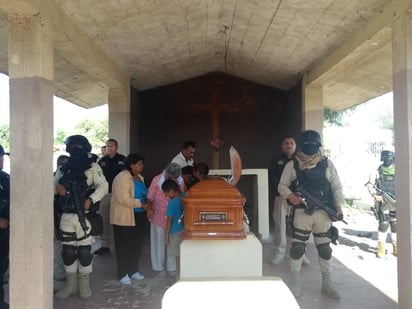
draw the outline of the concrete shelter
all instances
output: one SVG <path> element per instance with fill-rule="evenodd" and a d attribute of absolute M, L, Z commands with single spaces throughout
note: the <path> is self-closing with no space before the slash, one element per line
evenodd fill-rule
<path fill-rule="evenodd" d="M 239 146 L 247 168 L 266 168 L 280 137 L 286 133 L 297 134 L 304 129 L 322 130 L 323 108 L 342 110 L 392 90 L 394 94 L 395 136 L 398 169 L 396 177 L 398 202 L 403 206 L 398 209 L 399 273 L 399 308 L 412 308 L 412 211 L 411 205 L 412 153 L 412 11 L 412 0 L 260 0 L 189 0 L 116 0 L 99 1 L 85 0 L 0 0 L 0 71 L 10 77 L 11 183 L 11 275 L 10 288 L 11 308 L 52 308 L 52 239 L 53 231 L 52 206 L 53 94 L 83 107 L 92 107 L 109 103 L 109 135 L 119 141 L 121 152 L 142 151 L 146 157 L 159 158 L 146 169 L 152 175 L 176 152 L 189 133 L 199 142 L 199 160 L 213 162 L 214 167 L 225 168 L 228 163 L 224 155 L 213 153 L 209 146 L 209 138 L 223 136 L 225 141 Z"/>

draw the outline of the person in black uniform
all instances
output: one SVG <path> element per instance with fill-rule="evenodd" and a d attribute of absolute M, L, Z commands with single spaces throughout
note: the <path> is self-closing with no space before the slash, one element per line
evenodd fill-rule
<path fill-rule="evenodd" d="M 109 191 L 101 201 L 100 204 L 100 213 L 102 217 L 103 221 L 103 231 L 100 237 L 100 248 L 94 252 L 95 255 L 99 255 L 103 254 L 110 253 L 110 247 L 115 248 L 111 242 L 112 234 L 112 228 L 109 221 L 110 215 L 110 206 L 112 191 L 112 184 L 115 177 L 125 168 L 124 164 L 125 156 L 118 153 L 118 142 L 114 139 L 107 139 L 106 146 L 106 152 L 105 156 L 101 158 L 98 162 L 103 171 L 105 177 L 109 185 Z"/>
<path fill-rule="evenodd" d="M 278 188 L 279 182 L 284 168 L 287 163 L 292 160 L 296 150 L 296 142 L 293 136 L 287 135 L 282 138 L 281 147 L 281 153 L 272 158 L 269 168 L 269 180 L 270 188 L 274 196 L 274 206 L 272 215 L 274 222 L 274 235 L 273 237 L 275 250 L 273 258 L 269 259 L 272 265 L 279 265 L 284 260 L 287 243 L 287 227 L 286 216 L 292 216 L 292 212 L 286 200 L 279 195 Z M 304 254 L 302 264 L 304 265 L 310 265 L 309 259 Z"/>
<path fill-rule="evenodd" d="M 10 207 L 10 179 L 9 174 L 3 171 L 3 165 L 4 155 L 8 154 L 4 150 L 0 144 L 0 284 L 0 309 L 9 308 L 9 305 L 5 302 L 5 298 L 3 284 L 4 276 L 7 271 L 9 264 L 9 229 L 10 223 L 9 219 Z"/>

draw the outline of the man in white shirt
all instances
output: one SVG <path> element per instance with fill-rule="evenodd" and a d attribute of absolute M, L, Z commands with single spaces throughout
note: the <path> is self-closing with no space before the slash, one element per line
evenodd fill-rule
<path fill-rule="evenodd" d="M 187 141 L 185 142 L 184 142 L 181 148 L 181 152 L 176 155 L 172 160 L 171 162 L 176 163 L 182 168 L 186 166 L 193 166 L 194 164 L 194 155 L 196 150 L 196 146 L 195 142 L 191 141 Z"/>

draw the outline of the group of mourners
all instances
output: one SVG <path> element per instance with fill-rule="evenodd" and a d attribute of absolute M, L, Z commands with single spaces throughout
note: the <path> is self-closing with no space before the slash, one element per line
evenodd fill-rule
<path fill-rule="evenodd" d="M 196 145 L 193 141 L 188 141 L 183 144 L 181 150 L 151 182 L 149 187 L 146 186 L 142 173 L 144 166 L 144 156 L 138 153 L 131 153 L 125 157 L 117 152 L 118 144 L 114 138 L 106 141 L 104 156 L 97 160 L 91 152 L 91 146 L 87 138 L 81 135 L 71 135 L 65 141 L 68 156 L 64 157 L 65 161 L 58 160 L 58 167 L 54 175 L 55 191 L 55 214 L 57 227 L 55 242 L 61 244 L 61 257 L 63 262 L 66 285 L 54 294 L 60 300 L 77 294 L 83 299 L 89 299 L 92 295 L 90 280 L 93 256 L 113 252 L 116 258 L 118 281 L 124 285 L 130 285 L 133 280 L 141 280 L 145 278 L 139 271 L 139 263 L 148 224 L 150 221 L 150 250 L 152 267 L 159 277 L 177 278 L 179 263 L 179 246 L 181 241 L 183 205 L 181 200 L 188 188 L 207 176 L 209 169 L 206 163 L 193 164 Z M 56 249 L 55 260 L 55 275 L 57 275 L 60 256 Z M 92 252 L 92 244 L 96 240 L 100 246 L 96 251 Z"/>

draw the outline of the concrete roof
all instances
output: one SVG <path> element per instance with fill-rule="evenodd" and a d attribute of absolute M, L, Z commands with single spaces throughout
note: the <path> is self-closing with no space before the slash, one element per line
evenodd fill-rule
<path fill-rule="evenodd" d="M 219 71 L 284 90 L 291 88 L 306 74 L 309 82 L 324 87 L 324 105 L 337 111 L 354 105 L 392 90 L 391 41 L 391 30 L 387 23 L 388 10 L 384 0 L 220 0 L 108 0 L 104 1 L 86 0 L 44 0 L 50 4 L 55 35 L 55 73 L 56 95 L 81 106 L 92 107 L 107 103 L 108 89 L 122 87 L 129 81 L 139 91 L 177 82 L 210 72 Z M 0 71 L 7 73 L 7 15 L 3 12 L 0 18 Z M 23 3 L 27 0 L 18 0 L 11 9 L 0 2 L 0 9 L 22 13 L 17 3 Z"/>

